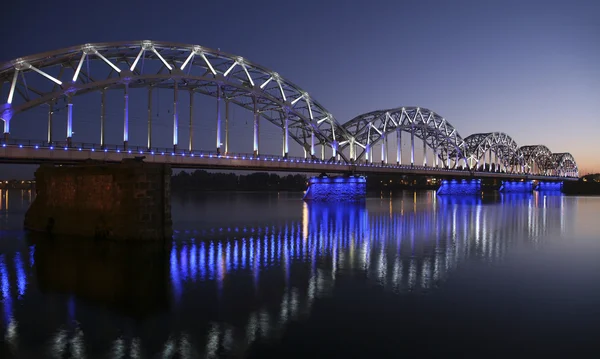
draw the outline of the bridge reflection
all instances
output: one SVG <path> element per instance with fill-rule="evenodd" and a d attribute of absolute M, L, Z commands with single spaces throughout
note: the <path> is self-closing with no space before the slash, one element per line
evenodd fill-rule
<path fill-rule="evenodd" d="M 126 325 L 128 334 L 116 333 L 109 339 L 105 334 L 100 337 L 111 341 L 111 357 L 144 357 L 158 353 L 169 358 L 177 353 L 185 359 L 199 356 L 238 355 L 246 351 L 257 339 L 276 340 L 289 323 L 309 315 L 316 300 L 328 296 L 334 291 L 337 279 L 358 272 L 387 290 L 397 293 L 434 291 L 468 257 L 491 262 L 502 261 L 509 248 L 522 243 L 541 245 L 540 240 L 550 233 L 565 232 L 564 197 L 515 194 L 481 198 L 436 197 L 432 191 L 425 194 L 410 194 L 387 200 L 367 201 L 367 205 L 302 203 L 302 220 L 263 224 L 238 228 L 208 228 L 200 238 L 197 230 L 179 230 L 168 247 L 144 249 L 119 244 L 34 240 L 28 252 L 19 251 L 0 255 L 0 272 L 5 338 L 15 351 L 24 350 L 26 341 L 19 341 L 19 335 L 26 336 L 27 326 L 19 326 L 14 312 L 19 302 L 27 300 L 30 280 L 35 277 L 42 293 L 62 293 L 69 297 L 64 310 L 67 323 L 54 332 L 50 352 L 57 357 L 79 357 L 95 347 L 99 331 L 85 306 L 107 307 L 125 317 L 154 323 L 152 331 L 138 330 L 136 325 Z M 104 341 L 100 347 L 110 346 Z"/>

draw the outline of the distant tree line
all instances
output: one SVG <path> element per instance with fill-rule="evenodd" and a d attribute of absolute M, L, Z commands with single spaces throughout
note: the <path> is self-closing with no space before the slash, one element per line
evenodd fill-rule
<path fill-rule="evenodd" d="M 171 177 L 171 187 L 173 191 L 204 191 L 227 190 L 260 191 L 304 191 L 307 187 L 307 180 L 306 176 L 298 174 L 292 175 L 292 174 L 280 176 L 273 173 L 253 173 L 245 175 L 239 175 L 232 173 L 212 173 L 202 170 L 196 170 L 190 173 L 183 171 Z"/>

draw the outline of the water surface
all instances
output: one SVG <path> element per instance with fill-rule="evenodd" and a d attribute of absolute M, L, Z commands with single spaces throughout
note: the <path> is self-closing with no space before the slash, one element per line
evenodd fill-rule
<path fill-rule="evenodd" d="M 376 358 L 409 356 L 434 357 L 453 355 L 464 357 L 496 357 L 557 354 L 574 355 L 593 353 L 600 330 L 600 198 L 537 194 L 496 196 L 481 198 L 451 198 L 436 196 L 434 192 L 406 193 L 369 199 L 363 205 L 306 205 L 299 194 L 271 193 L 210 193 L 173 196 L 174 240 L 164 245 L 134 245 L 33 236 L 21 230 L 24 214 L 33 194 L 26 190 L 8 190 L 0 194 L 0 276 L 2 308 L 0 358 L 134 358 L 359 357 Z"/>

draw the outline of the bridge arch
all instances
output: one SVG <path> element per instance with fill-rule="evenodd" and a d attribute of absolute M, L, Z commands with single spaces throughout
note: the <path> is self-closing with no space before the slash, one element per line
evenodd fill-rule
<path fill-rule="evenodd" d="M 578 167 L 576 162 L 573 156 L 569 153 L 552 153 L 552 160 L 553 166 L 551 175 L 570 177 L 579 177 Z"/>
<path fill-rule="evenodd" d="M 263 118 L 282 129 L 283 139 L 282 154 L 287 154 L 290 138 L 300 144 L 307 154 L 315 155 L 315 146 L 328 147 L 336 155 L 337 143 L 350 137 L 345 130 L 327 110 L 302 89 L 273 71 L 238 56 L 196 45 L 152 41 L 143 41 L 87 44 L 24 57 L 0 65 L 0 82 L 6 95 L 0 102 L 4 102 L 0 115 L 5 123 L 4 128 L 6 135 L 10 132 L 9 124 L 14 115 L 42 105 L 50 105 L 50 113 L 59 100 L 65 100 L 71 108 L 71 97 L 91 92 L 119 89 L 124 91 L 124 143 L 128 141 L 128 125 L 127 92 L 129 88 L 164 88 L 174 90 L 173 129 L 173 145 L 178 146 L 177 93 L 183 90 L 192 94 L 199 93 L 217 98 L 217 134 L 216 143 L 217 151 L 221 150 L 223 138 L 221 123 L 225 106 L 232 103 L 253 112 L 254 116 L 254 152 L 258 153 L 258 136 L 259 118 Z M 66 131 L 68 140 L 72 135 L 72 119 L 70 113 Z M 151 136 L 149 132 L 147 145 L 151 146 Z"/>
<path fill-rule="evenodd" d="M 519 152 L 523 158 L 523 160 L 525 167 L 525 172 L 535 174 L 547 174 L 554 166 L 552 156 L 552 152 L 546 146 L 542 145 L 527 145 L 519 148 Z"/>
<path fill-rule="evenodd" d="M 479 133 L 468 136 L 464 139 L 467 150 L 467 156 L 470 162 L 470 167 L 474 166 L 491 169 L 491 165 L 495 162 L 495 167 L 497 171 L 501 165 L 509 172 L 516 172 L 520 171 L 523 162 L 522 155 L 519 151 L 519 147 L 515 141 L 508 135 L 502 132 L 490 132 L 488 133 Z M 492 154 L 496 157 L 494 162 Z M 486 154 L 489 156 L 486 162 Z"/>
<path fill-rule="evenodd" d="M 350 158 L 357 160 L 364 158 L 368 161 L 373 161 L 372 150 L 377 143 L 381 143 L 382 151 L 382 161 L 387 162 L 387 138 L 390 133 L 397 132 L 397 141 L 396 162 L 401 164 L 401 132 L 411 133 L 411 164 L 414 164 L 414 136 L 423 141 L 424 165 L 426 165 L 426 148 L 430 148 L 433 152 L 435 165 L 440 158 L 444 167 L 456 167 L 462 159 L 466 165 L 465 144 L 458 132 L 449 122 L 435 112 L 425 108 L 417 107 L 400 107 L 392 109 L 375 111 L 363 114 L 356 117 L 343 125 L 349 135 L 350 139 L 342 143 L 341 150 L 348 149 Z"/>

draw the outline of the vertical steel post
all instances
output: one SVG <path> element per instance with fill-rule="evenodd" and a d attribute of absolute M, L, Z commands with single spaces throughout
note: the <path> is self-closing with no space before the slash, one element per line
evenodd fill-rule
<path fill-rule="evenodd" d="M 402 164 L 402 132 L 400 128 L 398 128 L 396 129 L 397 137 L 397 154 L 396 152 L 397 160 L 397 164 L 400 165 Z"/>
<path fill-rule="evenodd" d="M 259 156 L 259 125 L 258 104 L 258 100 L 256 96 L 253 96 L 253 150 L 254 156 Z"/>
<path fill-rule="evenodd" d="M 49 104 L 48 117 L 48 125 L 47 140 L 48 144 L 52 144 L 52 133 L 53 113 L 53 102 L 52 100 Z"/>
<path fill-rule="evenodd" d="M 222 89 L 220 83 L 217 87 L 217 91 L 216 112 L 216 150 L 217 154 L 221 154 L 221 111 L 220 106 L 222 94 Z"/>
<path fill-rule="evenodd" d="M 100 144 L 102 149 L 106 148 L 105 147 L 105 124 L 106 108 L 105 104 L 106 98 L 106 89 L 102 89 L 101 94 L 101 106 L 100 127 Z"/>
<path fill-rule="evenodd" d="M 72 101 L 72 97 L 68 95 L 68 103 L 67 124 L 67 146 L 71 148 L 72 142 L 72 111 L 73 105 L 71 101 Z"/>
<path fill-rule="evenodd" d="M 148 105 L 147 112 L 148 110 L 147 127 L 147 147 L 149 151 L 151 150 L 152 146 L 152 92 L 153 88 L 149 86 L 148 91 Z"/>
<path fill-rule="evenodd" d="M 124 92 L 124 129 L 123 138 L 124 146 L 124 150 L 127 150 L 128 146 L 128 128 L 129 120 L 128 116 L 129 102 L 128 85 L 129 84 L 125 83 Z"/>
<path fill-rule="evenodd" d="M 193 150 L 193 121 L 194 99 L 194 92 L 191 88 L 189 91 L 189 98 L 190 96 L 189 103 L 189 134 L 188 147 L 188 151 L 191 153 Z"/>
<path fill-rule="evenodd" d="M 224 151 L 226 155 L 229 153 L 229 104 L 229 100 L 225 99 L 225 136 Z"/>
<path fill-rule="evenodd" d="M 427 165 L 427 153 L 426 149 L 427 147 L 426 140 L 424 137 L 423 142 L 423 166 L 426 167 Z"/>
<path fill-rule="evenodd" d="M 311 157 L 314 157 L 315 153 L 315 136 L 314 129 L 311 129 L 311 146 L 310 151 Z"/>
<path fill-rule="evenodd" d="M 287 108 L 285 111 L 284 126 L 284 145 L 283 154 L 284 158 L 288 158 L 289 148 L 289 127 L 288 129 L 289 114 Z"/>
<path fill-rule="evenodd" d="M 414 128 L 415 127 L 411 128 L 411 166 L 414 166 L 414 132 Z"/>
<path fill-rule="evenodd" d="M 177 111 L 178 95 L 178 83 L 176 79 L 174 81 L 174 88 L 173 109 L 173 149 L 174 153 L 177 149 L 178 143 L 178 115 Z"/>

